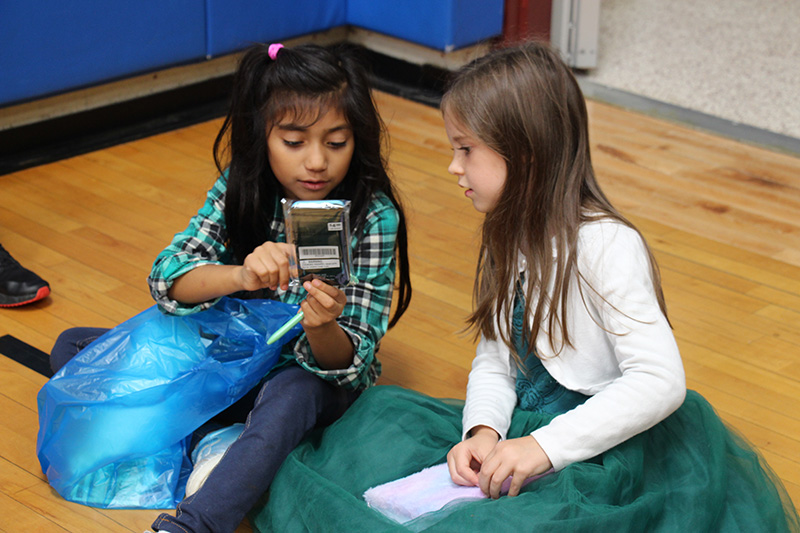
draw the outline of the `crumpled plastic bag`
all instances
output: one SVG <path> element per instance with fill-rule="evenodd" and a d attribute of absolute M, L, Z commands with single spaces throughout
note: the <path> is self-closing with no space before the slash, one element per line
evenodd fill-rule
<path fill-rule="evenodd" d="M 180 503 L 191 468 L 187 447 L 194 430 L 232 404 L 260 382 L 278 360 L 282 344 L 296 336 L 302 328 L 298 325 L 278 343 L 267 345 L 266 339 L 297 312 L 298 306 L 270 300 L 241 300 L 225 297 L 211 308 L 188 316 L 166 316 L 154 306 L 105 333 L 71 360 L 46 383 L 38 395 L 39 425 L 36 454 L 51 486 L 65 499 L 94 507 L 168 509 Z"/>

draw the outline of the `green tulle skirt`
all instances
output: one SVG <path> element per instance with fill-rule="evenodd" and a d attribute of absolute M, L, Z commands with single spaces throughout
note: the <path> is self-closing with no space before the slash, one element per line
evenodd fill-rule
<path fill-rule="evenodd" d="M 589 461 L 578 463 L 526 485 L 518 497 L 456 503 L 400 526 L 366 505 L 362 496 L 368 488 L 392 481 L 445 461 L 448 450 L 461 439 L 461 402 L 435 399 L 399 387 L 381 386 L 367 390 L 338 422 L 307 439 L 288 457 L 271 486 L 268 499 L 250 515 L 255 528 L 262 532 L 339 531 L 356 532 L 411 531 L 452 532 L 508 530 L 546 532 L 770 532 L 800 531 L 797 513 L 781 483 L 757 452 L 719 419 L 711 406 L 698 394 L 690 390 L 682 407 L 660 424 Z M 520 437 L 549 422 L 553 416 L 517 409 L 513 418 L 508 438 Z"/>

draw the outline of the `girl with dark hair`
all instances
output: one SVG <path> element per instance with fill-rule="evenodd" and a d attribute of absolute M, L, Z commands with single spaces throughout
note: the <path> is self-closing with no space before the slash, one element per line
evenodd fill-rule
<path fill-rule="evenodd" d="M 798 531 L 798 516 L 783 486 L 756 451 L 724 425 L 703 397 L 685 388 L 684 368 L 667 316 L 658 268 L 642 235 L 611 205 L 598 184 L 591 164 L 586 105 L 576 80 L 556 52 L 542 44 L 532 43 L 493 52 L 458 71 L 441 102 L 445 128 L 454 153 L 449 169 L 477 210 L 485 214 L 474 292 L 475 309 L 467 321 L 479 339 L 463 407 L 390 386 L 368 390 L 317 445 L 297 448 L 274 483 L 275 491 L 290 484 L 308 492 L 313 485 L 334 485 L 351 499 L 328 496 L 294 505 L 289 497 L 271 500 L 255 523 L 284 525 L 302 504 L 332 515 L 349 514 L 349 531 L 393 530 L 389 520 L 366 506 L 352 506 L 353 496 L 362 496 L 374 508 L 416 532 L 497 529 L 497 524 L 510 531 Z M 344 462 L 352 447 L 359 446 L 359 463 Z M 442 507 L 443 492 L 453 502 Z"/>
<path fill-rule="evenodd" d="M 183 315 L 209 308 L 222 296 L 270 298 L 301 306 L 303 334 L 285 344 L 280 360 L 260 385 L 214 420 L 223 424 L 246 422 L 241 435 L 232 443 L 197 491 L 178 505 L 176 516 L 161 514 L 152 525 L 157 531 L 225 533 L 234 531 L 253 504 L 264 494 L 287 455 L 312 429 L 330 424 L 340 416 L 363 390 L 374 384 L 382 368 L 376 356 L 382 336 L 405 313 L 411 297 L 405 215 L 387 171 L 383 147 L 386 132 L 373 101 L 368 78 L 354 47 L 303 45 L 289 49 L 276 44 L 253 46 L 244 54 L 234 78 L 231 106 L 214 144 L 215 163 L 221 175 L 209 192 L 205 204 L 155 261 L 148 280 L 153 297 L 164 312 Z M 281 198 L 298 200 L 349 199 L 354 284 L 340 289 L 316 279 L 290 286 L 290 245 L 286 244 Z M 51 353 L 51 363 L 57 370 L 82 347 L 102 333 L 83 329 L 64 332 Z M 389 315 L 397 271 L 398 302 L 391 320 Z"/>
<path fill-rule="evenodd" d="M 267 488 L 283 460 L 311 429 L 337 419 L 361 391 L 374 383 L 381 369 L 376 355 L 382 335 L 402 316 L 411 298 L 404 213 L 386 169 L 382 150 L 383 126 L 373 102 L 366 74 L 352 50 L 305 45 L 289 49 L 258 45 L 244 55 L 236 75 L 230 109 L 215 143 L 215 161 L 222 176 L 209 193 L 206 205 L 155 262 L 149 281 L 154 298 L 167 313 L 188 313 L 210 306 L 218 296 L 253 290 L 265 297 L 302 305 L 304 333 L 284 350 L 283 359 L 250 401 L 245 428 L 198 491 L 179 505 L 176 517 L 163 514 L 152 524 L 157 531 L 232 532 Z M 280 198 L 305 200 L 350 199 L 354 274 L 359 282 L 342 290 L 314 279 L 297 288 L 289 286 L 289 247 L 286 243 Z M 399 301 L 392 321 L 388 321 L 397 263 L 399 259 Z"/>

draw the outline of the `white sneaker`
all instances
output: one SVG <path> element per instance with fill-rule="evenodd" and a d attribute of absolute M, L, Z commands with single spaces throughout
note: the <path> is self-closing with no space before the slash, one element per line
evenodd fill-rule
<path fill-rule="evenodd" d="M 185 492 L 185 497 L 189 497 L 200 489 L 213 469 L 214 469 L 221 459 L 225 451 L 223 450 L 222 452 L 202 461 L 195 465 L 187 481 Z"/>
<path fill-rule="evenodd" d="M 187 481 L 185 492 L 185 497 L 189 497 L 200 489 L 210 474 L 220 461 L 232 443 L 237 439 L 244 429 L 244 424 L 239 423 L 208 434 L 198 443 L 192 453 L 193 469 Z"/>

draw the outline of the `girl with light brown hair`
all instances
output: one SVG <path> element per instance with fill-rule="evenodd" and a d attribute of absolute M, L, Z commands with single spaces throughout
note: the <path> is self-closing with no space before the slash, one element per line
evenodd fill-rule
<path fill-rule="evenodd" d="M 365 393 L 315 448 L 298 449 L 292 467 L 281 472 L 295 484 L 331 483 L 367 500 L 371 507 L 415 531 L 472 531 L 501 528 L 513 531 L 797 531 L 797 513 L 778 479 L 751 445 L 726 427 L 701 395 L 686 390 L 684 368 L 669 322 L 657 264 L 641 233 L 614 208 L 600 188 L 592 167 L 586 105 L 576 79 L 554 50 L 537 42 L 492 52 L 459 70 L 441 101 L 445 127 L 454 155 L 448 169 L 478 211 L 485 214 L 470 326 L 479 339 L 463 406 L 392 387 L 377 387 Z M 351 508 L 350 531 L 389 530 L 378 512 Z M 273 517 L 299 510 L 283 499 L 268 508 Z M 335 498 L 325 506 L 345 514 L 349 502 Z M 347 462 L 347 451 L 358 448 L 359 463 Z M 447 493 L 450 504 L 441 506 L 440 493 Z"/>

